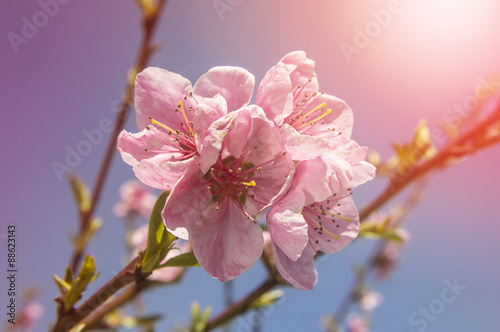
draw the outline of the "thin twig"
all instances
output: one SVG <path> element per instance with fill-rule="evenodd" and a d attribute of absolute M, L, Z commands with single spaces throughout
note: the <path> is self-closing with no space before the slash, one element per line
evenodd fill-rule
<path fill-rule="evenodd" d="M 472 128 L 459 136 L 431 158 L 419 165 L 416 165 L 412 173 L 406 176 L 396 176 L 391 182 L 384 192 L 379 195 L 373 202 L 362 210 L 360 214 L 360 220 L 363 221 L 372 213 L 377 210 L 401 191 L 410 184 L 432 170 L 438 168 L 445 166 L 449 159 L 463 156 L 477 151 L 484 146 L 479 146 L 474 149 L 463 149 L 465 143 L 474 138 L 483 131 L 491 124 L 499 121 L 500 115 L 500 106 L 495 111 L 485 118 Z"/>
<path fill-rule="evenodd" d="M 243 313 L 247 312 L 253 302 L 262 295 L 277 286 L 278 282 L 275 278 L 269 277 L 266 281 L 253 291 L 237 302 L 233 304 L 217 316 L 209 321 L 206 326 L 204 330 L 205 332 L 210 331 L 228 322 L 235 317 Z"/>
<path fill-rule="evenodd" d="M 85 234 L 92 218 L 95 212 L 102 193 L 103 187 L 109 171 L 116 147 L 116 140 L 123 127 L 129 112 L 130 106 L 133 100 L 133 95 L 134 87 L 132 82 L 128 82 L 124 94 L 120 110 L 117 116 L 113 132 L 108 143 L 107 149 L 98 174 L 92 196 L 91 204 L 89 210 L 81 215 L 80 221 L 79 234 Z M 168 0 L 158 0 L 157 9 L 153 15 L 144 15 L 143 24 L 144 33 L 134 69 L 135 73 L 142 71 L 146 66 L 154 50 L 152 43 L 152 38 L 161 13 Z M 85 252 L 86 244 L 76 249 L 72 256 L 70 265 L 73 271 L 77 271 L 77 268 Z"/>
<path fill-rule="evenodd" d="M 51 332 L 66 332 L 92 313 L 110 298 L 114 294 L 127 285 L 135 281 L 139 285 L 146 281 L 147 274 L 141 274 L 139 268 L 140 258 L 136 257 L 122 270 L 102 287 L 86 301 L 76 309 L 71 309 L 70 311 L 58 314 L 58 319 Z"/>

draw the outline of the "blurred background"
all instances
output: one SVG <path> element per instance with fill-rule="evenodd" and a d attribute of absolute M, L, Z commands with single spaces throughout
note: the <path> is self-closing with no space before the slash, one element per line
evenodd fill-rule
<path fill-rule="evenodd" d="M 149 64 L 179 73 L 193 82 L 210 68 L 217 65 L 233 65 L 247 68 L 260 81 L 268 69 L 289 51 L 304 50 L 315 62 L 321 90 L 345 100 L 355 112 L 353 139 L 386 157 L 391 157 L 393 142 L 408 142 L 419 119 L 426 118 L 432 131 L 458 117 L 467 122 L 467 113 L 459 114 L 452 108 L 472 100 L 477 85 L 486 84 L 493 91 L 499 87 L 500 73 L 500 2 L 493 0 L 306 1 L 248 0 L 169 0 L 154 38 L 162 47 Z M 114 120 L 118 101 L 125 85 L 127 70 L 133 66 L 141 35 L 139 11 L 134 0 L 68 1 L 46 15 L 39 14 L 47 1 L 0 1 L 0 105 L 3 127 L 0 133 L 2 151 L 0 179 L 1 243 L 1 270 L 6 271 L 6 225 L 17 225 L 18 291 L 35 285 L 40 290 L 39 299 L 45 310 L 33 331 L 45 331 L 55 319 L 55 304 L 52 299 L 59 294 L 51 279 L 53 274 L 63 275 L 72 247 L 67 236 L 77 230 L 77 214 L 65 173 L 61 178 L 53 168 L 54 162 L 65 164 L 68 152 L 86 139 L 84 132 L 99 129 L 102 121 Z M 373 331 L 494 331 L 499 327 L 500 268 L 497 262 L 499 249 L 500 146 L 495 146 L 432 176 L 422 203 L 413 211 L 406 225 L 412 235 L 400 266 L 386 282 L 369 282 L 385 299 L 375 311 Z M 322 331 L 321 318 L 335 311 L 350 285 L 354 267 L 364 261 L 375 241 L 362 239 L 339 253 L 320 260 L 317 264 L 319 279 L 314 291 L 287 290 L 284 299 L 261 315 L 264 323 L 261 331 Z M 223 285 L 199 268 L 191 268 L 180 285 L 164 287 L 145 296 L 146 312 L 165 315 L 157 331 L 167 331 L 188 321 L 191 302 L 197 299 L 203 307 L 212 305 L 214 315 L 223 309 Z M 134 177 L 133 170 L 116 155 L 97 212 L 105 224 L 89 248 L 102 274 L 88 291 L 94 291 L 122 268 L 124 226 L 112 213 L 120 184 Z M 440 297 L 447 279 L 468 287 L 424 328 L 410 323 L 410 316 Z M 69 167 L 92 187 L 110 134 L 104 133 L 103 143 L 92 144 L 90 151 Z M 249 272 L 234 281 L 234 297 L 238 299 L 259 284 L 266 272 L 259 261 Z M 359 208 L 371 201 L 386 185 L 386 180 L 376 180 L 357 189 L 353 197 Z M 232 331 L 250 331 L 255 317 L 245 316 L 233 322 Z M 3 321 L 8 301 L 6 277 L 2 277 L 0 293 Z M 136 129 L 133 113 L 126 122 L 126 129 L 135 133 Z M 31 30 L 25 27 L 27 21 L 40 25 Z M 438 147 L 444 143 L 436 136 L 433 140 Z"/>

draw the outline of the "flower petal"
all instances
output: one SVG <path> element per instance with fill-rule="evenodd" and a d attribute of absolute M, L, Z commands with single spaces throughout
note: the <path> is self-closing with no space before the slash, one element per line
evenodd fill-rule
<path fill-rule="evenodd" d="M 333 196 L 328 199 L 336 205 L 332 209 L 326 211 L 337 214 L 335 217 L 330 214 L 323 214 L 319 210 L 314 217 L 321 216 L 321 224 L 322 228 L 318 229 L 312 222 L 308 222 L 309 226 L 309 236 L 314 250 L 318 251 L 322 251 L 328 254 L 332 254 L 341 250 L 351 243 L 358 236 L 360 222 L 357 210 L 351 197 L 348 196 L 336 201 Z M 326 201 L 317 205 L 327 206 Z M 338 236 L 338 239 L 332 236 L 331 234 Z M 311 209 L 306 213 L 312 214 Z M 346 220 L 347 217 L 350 221 Z"/>
<path fill-rule="evenodd" d="M 211 69 L 199 78 L 194 87 L 194 93 L 199 96 L 210 98 L 218 94 L 221 94 L 227 102 L 228 111 L 234 111 L 248 104 L 251 99 L 255 83 L 255 79 L 253 75 L 245 69 L 239 67 L 225 66 L 219 66 Z"/>
<path fill-rule="evenodd" d="M 174 144 L 169 137 L 152 126 L 148 126 L 149 129 L 145 129 L 141 132 L 133 134 L 125 131 L 121 132 L 117 140 L 117 144 L 118 150 L 124 161 L 133 167 L 134 172 L 139 180 L 145 184 L 158 189 L 165 190 L 170 190 L 175 183 L 186 170 L 189 165 L 193 162 L 193 158 L 182 160 L 182 154 L 177 144 Z"/>
<path fill-rule="evenodd" d="M 259 225 L 246 218 L 241 211 L 232 200 L 225 200 L 218 211 L 210 209 L 203 214 L 200 219 L 196 220 L 190 231 L 193 241 L 193 251 L 201 266 L 212 276 L 222 281 L 229 281 L 240 275 L 252 267 L 262 254 L 263 248 L 263 240 L 262 231 Z"/>
<path fill-rule="evenodd" d="M 330 147 L 328 141 L 324 138 L 301 134 L 288 124 L 284 123 L 281 127 L 281 134 L 282 144 L 290 159 L 298 161 L 313 159 L 330 151 Z"/>
<path fill-rule="evenodd" d="M 350 137 L 352 132 L 353 124 L 353 113 L 350 107 L 342 100 L 327 94 L 316 94 L 304 107 L 305 110 L 311 110 L 322 104 L 324 102 L 327 106 L 323 108 L 332 110 L 327 115 L 323 114 L 309 118 L 309 121 L 315 124 L 306 126 L 301 124 L 302 128 L 298 131 L 304 134 L 312 135 L 329 139 L 335 142 L 336 138 L 341 132 L 343 136 Z M 319 116 L 320 120 L 314 122 Z"/>
<path fill-rule="evenodd" d="M 205 210 L 214 210 L 217 204 L 213 202 L 212 197 L 207 190 L 203 174 L 197 167 L 190 167 L 185 173 L 177 182 L 167 199 L 165 206 L 162 212 L 162 218 L 166 227 L 171 233 L 180 238 L 187 240 L 193 236 L 188 231 L 196 220 L 200 219 Z"/>
<path fill-rule="evenodd" d="M 220 95 L 216 95 L 215 97 L 202 99 L 197 106 L 194 113 L 195 135 L 197 149 L 201 156 L 201 162 L 200 167 L 202 172 L 206 173 L 211 166 L 215 163 L 219 155 L 223 140 L 226 136 L 229 129 L 227 125 L 233 117 L 227 117 L 227 105 L 225 99 Z"/>
<path fill-rule="evenodd" d="M 293 107 L 292 83 L 291 83 L 288 70 L 284 64 L 279 63 L 270 69 L 260 83 L 256 97 L 256 104 L 263 108 L 268 118 L 275 122 L 277 125 L 281 125 L 286 117 L 291 114 Z"/>
<path fill-rule="evenodd" d="M 278 271 L 283 278 L 295 287 L 308 290 L 312 290 L 317 279 L 317 274 L 314 268 L 314 257 L 316 253 L 310 244 L 307 245 L 303 251 L 301 256 L 295 261 L 288 258 L 281 249 L 273 244 L 273 255 Z"/>
<path fill-rule="evenodd" d="M 303 193 L 299 190 L 295 190 L 291 193 L 287 194 L 285 198 L 271 208 L 267 215 L 267 222 L 273 243 L 280 248 L 289 259 L 296 261 L 301 255 L 303 250 L 308 242 L 307 224 L 301 213 L 304 202 Z"/>
<path fill-rule="evenodd" d="M 365 161 L 362 161 L 353 167 L 353 178 L 351 182 L 352 186 L 352 188 L 354 188 L 374 178 L 376 174 L 376 167 L 373 165 Z"/>
<path fill-rule="evenodd" d="M 319 157 L 315 159 L 301 162 L 296 168 L 295 172 L 294 181 L 292 185 L 292 189 L 294 187 L 301 190 L 304 196 L 304 200 L 303 205 L 308 205 L 312 203 L 326 200 L 332 194 L 329 187 L 328 168 L 326 164 L 322 158 Z M 286 196 L 284 199 L 288 199 Z"/>
<path fill-rule="evenodd" d="M 192 88 L 191 83 L 185 78 L 180 75 L 160 68 L 148 67 L 137 75 L 135 83 L 135 95 L 134 99 L 135 103 L 137 127 L 141 130 L 151 124 L 150 117 L 176 130 L 182 129 L 180 124 L 183 120 L 175 110 L 181 100 L 185 103 L 184 107 L 189 121 L 190 113 L 188 110 L 191 105 L 191 98 L 189 98 Z M 184 96 L 188 99 L 184 102 Z"/>
<path fill-rule="evenodd" d="M 316 73 L 314 72 L 315 62 L 312 60 L 307 58 L 305 51 L 294 51 L 284 56 L 279 62 L 285 64 L 289 72 L 291 82 L 293 91 L 299 86 L 303 87 L 304 86 L 307 88 L 303 91 L 308 91 L 317 92 L 319 88 L 317 77 Z"/>

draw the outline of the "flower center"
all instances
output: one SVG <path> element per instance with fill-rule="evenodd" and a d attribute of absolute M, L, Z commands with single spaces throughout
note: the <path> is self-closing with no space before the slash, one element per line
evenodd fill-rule
<path fill-rule="evenodd" d="M 245 204 L 247 197 L 255 198 L 254 193 L 248 191 L 256 186 L 256 182 L 252 179 L 256 171 L 260 171 L 262 167 L 257 167 L 253 164 L 245 161 L 245 155 L 237 159 L 232 156 L 222 159 L 220 155 L 217 161 L 205 175 L 204 178 L 211 183 L 207 188 L 211 195 L 214 202 L 219 202 L 215 210 L 218 210 L 222 201 L 226 198 L 231 198 L 249 219 L 254 219 L 244 210 L 243 205 Z"/>
<path fill-rule="evenodd" d="M 258 185 L 258 177 L 254 178 L 264 167 L 272 167 L 275 161 L 285 156 L 286 152 L 280 153 L 273 158 L 257 165 L 247 161 L 247 154 L 252 153 L 252 150 L 258 150 L 259 146 L 253 146 L 244 154 L 237 158 L 230 156 L 223 159 L 220 154 L 217 161 L 204 176 L 208 184 L 207 189 L 212 196 L 212 201 L 218 203 L 215 209 L 217 212 L 224 199 L 232 199 L 236 205 L 243 213 L 247 218 L 253 220 L 256 224 L 256 219 L 247 212 L 244 206 L 248 199 L 257 205 L 266 206 L 269 202 L 259 200 L 260 193 L 269 189 Z"/>
<path fill-rule="evenodd" d="M 336 228 L 340 228 L 338 221 L 338 219 L 344 220 L 350 222 L 352 221 L 352 218 L 342 216 L 340 212 L 339 212 L 334 209 L 342 204 L 337 202 L 338 200 L 330 201 L 332 200 L 328 200 L 320 203 L 314 203 L 304 208 L 302 212 L 304 218 L 309 225 L 313 227 L 311 228 L 320 235 L 325 234 L 338 240 L 340 239 L 340 236 L 330 231 L 333 224 Z M 330 242 L 329 237 L 325 241 Z M 327 224 L 323 223 L 329 223 L 327 228 Z M 326 229 L 330 227 L 330 230 Z M 319 241 L 316 241 L 317 244 Z M 335 203 L 337 204 L 330 204 Z"/>
<path fill-rule="evenodd" d="M 174 129 L 163 123 L 162 123 L 151 117 L 148 118 L 151 120 L 152 125 L 156 125 L 166 130 L 167 135 L 171 136 L 172 141 L 173 141 L 179 146 L 179 150 L 172 154 L 171 159 L 175 159 L 176 161 L 185 160 L 197 154 L 196 144 L 194 136 L 193 123 L 189 121 L 186 113 L 184 107 L 182 100 L 178 102 L 178 107 L 174 111 L 179 115 L 181 129 Z M 190 106 L 188 111 L 192 111 L 192 107 Z M 183 99 L 187 100 L 187 96 Z"/>
<path fill-rule="evenodd" d="M 311 79 L 303 86 L 297 86 L 293 94 L 294 100 L 293 99 L 294 106 L 291 114 L 286 118 L 285 123 L 287 123 L 293 127 L 299 132 L 304 133 L 318 123 L 324 124 L 323 118 L 330 114 L 333 111 L 327 107 L 326 101 L 316 105 L 311 100 L 318 95 L 318 92 L 304 93 L 304 90 L 308 84 L 308 83 L 312 81 Z M 335 128 L 327 130 L 335 131 Z M 321 96 L 324 92 L 319 93 Z"/>

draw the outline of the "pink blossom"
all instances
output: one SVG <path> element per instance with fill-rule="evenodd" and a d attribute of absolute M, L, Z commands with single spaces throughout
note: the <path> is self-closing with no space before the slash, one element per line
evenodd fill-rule
<path fill-rule="evenodd" d="M 134 180 L 131 180 L 123 183 L 119 190 L 120 200 L 114 207 L 113 211 L 116 216 L 120 218 L 124 218 L 131 215 L 136 214 L 144 218 L 149 218 L 149 216 L 156 200 L 156 197 L 149 187 L 147 187 L 138 181 Z"/>
<path fill-rule="evenodd" d="M 18 316 L 17 323 L 20 328 L 26 330 L 30 329 L 35 325 L 37 320 L 43 315 L 44 309 L 39 302 L 30 301 L 22 307 L 20 312 Z"/>
<path fill-rule="evenodd" d="M 382 294 L 379 293 L 374 291 L 367 291 L 366 293 L 362 295 L 358 302 L 358 306 L 362 311 L 367 313 L 371 312 L 378 306 L 383 302 L 383 298 Z"/>
<path fill-rule="evenodd" d="M 259 107 L 252 105 L 230 113 L 218 122 L 212 124 L 210 130 L 219 130 L 226 128 L 220 154 L 214 164 L 205 172 L 199 168 L 191 167 L 177 183 L 168 198 L 163 213 L 163 219 L 168 230 L 178 237 L 192 240 L 193 250 L 200 264 L 210 275 L 223 281 L 228 281 L 238 276 L 250 268 L 262 254 L 263 246 L 263 238 L 261 228 L 255 221 L 255 216 L 271 205 L 283 195 L 291 181 L 293 164 L 289 161 L 281 145 L 279 129 L 267 119 L 264 112 Z"/>
<path fill-rule="evenodd" d="M 185 268 L 179 267 L 165 267 L 155 270 L 149 277 L 150 281 L 151 280 L 167 283 L 173 282 L 175 280 L 181 275 Z M 132 234 L 131 239 L 131 245 L 137 250 L 145 250 L 147 246 L 148 226 L 147 224 L 140 227 Z M 170 259 L 184 253 L 191 252 L 191 246 L 190 242 L 182 241 L 179 245 L 178 241 L 176 246 L 169 251 L 162 263 L 164 263 Z"/>
<path fill-rule="evenodd" d="M 383 279 L 388 278 L 398 265 L 399 264 L 402 252 L 410 238 L 410 234 L 406 229 L 399 227 L 402 219 L 405 215 L 405 210 L 400 208 L 398 209 L 394 209 L 388 213 L 378 212 L 374 213 L 370 221 L 371 222 L 383 223 L 387 229 L 393 229 L 396 233 L 396 235 L 402 239 L 402 242 L 392 241 L 388 240 L 383 243 L 376 255 L 374 261 L 374 268 L 375 276 L 379 279 Z"/>
<path fill-rule="evenodd" d="M 361 147 L 354 141 L 350 139 L 353 125 L 353 115 L 352 111 L 345 102 L 333 96 L 320 92 L 316 73 L 314 71 L 314 61 L 308 59 L 304 51 L 296 51 L 288 54 L 279 61 L 277 65 L 270 69 L 260 84 L 256 98 L 256 103 L 263 108 L 269 118 L 281 128 L 283 145 L 292 160 L 300 161 L 313 159 L 320 157 L 324 159 L 328 166 L 325 171 L 329 174 L 331 191 L 344 194 L 347 188 L 353 188 L 375 177 L 375 167 L 363 160 L 367 157 L 368 151 L 367 147 Z"/>
<path fill-rule="evenodd" d="M 375 276 L 379 279 L 383 279 L 388 278 L 398 265 L 399 264 L 402 252 L 406 245 L 406 243 L 404 242 L 386 241 L 381 248 L 378 253 L 375 259 Z M 404 239 L 408 237 L 408 233 L 403 229 L 399 229 L 398 235 Z"/>
<path fill-rule="evenodd" d="M 149 67 L 137 75 L 135 85 L 135 97 L 136 119 L 140 132 L 133 134 L 123 130 L 118 139 L 118 149 L 124 161 L 133 167 L 134 172 L 138 179 L 149 186 L 163 190 L 171 190 L 176 182 L 191 164 L 199 162 L 200 157 L 205 165 L 216 161 L 218 151 L 203 155 L 202 150 L 203 146 L 216 147 L 220 145 L 221 137 L 207 130 L 211 123 L 220 117 L 245 105 L 250 101 L 254 84 L 254 77 L 246 70 L 236 67 L 215 67 L 202 76 L 193 87 L 189 81 L 180 75 L 158 68 Z"/>
<path fill-rule="evenodd" d="M 367 318 L 356 314 L 353 314 L 349 316 L 347 320 L 347 324 L 348 332 L 369 332 L 370 330 L 369 326 L 369 322 Z"/>
<path fill-rule="evenodd" d="M 273 242 L 273 253 L 277 268 L 283 278 L 296 287 L 304 289 L 312 289 L 317 278 L 314 268 L 314 257 L 318 251 L 330 254 L 340 251 L 350 243 L 357 236 L 359 229 L 359 219 L 357 211 L 352 199 L 349 194 L 344 195 L 332 194 L 329 189 L 329 180 L 325 175 L 327 166 L 323 159 L 319 157 L 313 160 L 303 161 L 297 167 L 290 191 L 276 204 L 272 207 L 267 216 L 267 221 Z"/>

